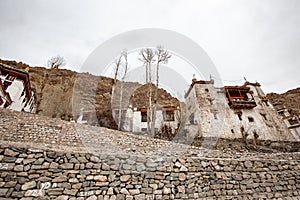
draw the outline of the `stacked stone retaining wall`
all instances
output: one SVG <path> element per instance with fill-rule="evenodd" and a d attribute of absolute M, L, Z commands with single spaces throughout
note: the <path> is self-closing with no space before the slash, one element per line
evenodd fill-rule
<path fill-rule="evenodd" d="M 299 154 L 287 155 L 278 155 L 279 159 L 242 159 L 187 157 L 169 159 L 143 157 L 131 155 L 105 155 L 95 156 L 89 153 L 72 153 L 11 147 L 3 145 L 1 146 L 0 165 L 0 197 L 12 199 L 90 199 L 269 199 L 273 198 L 290 199 L 300 199 L 300 171 Z"/>
<path fill-rule="evenodd" d="M 104 128 L 79 125 L 54 119 L 0 109 L 0 199 L 21 199 L 25 200 L 38 199 L 87 199 L 91 200 L 102 199 L 238 199 L 300 199 L 300 153 L 258 153 L 227 151 L 221 151 L 204 148 L 198 148 L 171 142 L 109 130 Z"/>

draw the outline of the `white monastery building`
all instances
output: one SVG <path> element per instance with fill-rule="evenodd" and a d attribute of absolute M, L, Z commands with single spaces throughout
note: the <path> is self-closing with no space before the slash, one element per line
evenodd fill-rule
<path fill-rule="evenodd" d="M 193 79 L 190 87 L 185 96 L 186 102 L 186 124 L 185 128 L 187 133 L 187 137 L 191 139 L 197 137 L 210 137 L 233 138 L 241 138 L 243 135 L 250 139 L 270 140 L 279 141 L 294 141 L 297 139 L 289 131 L 289 130 L 272 105 L 268 101 L 264 93 L 260 87 L 260 83 L 254 83 L 246 82 L 241 86 L 227 86 L 220 88 L 214 87 L 214 80 L 206 81 Z"/>

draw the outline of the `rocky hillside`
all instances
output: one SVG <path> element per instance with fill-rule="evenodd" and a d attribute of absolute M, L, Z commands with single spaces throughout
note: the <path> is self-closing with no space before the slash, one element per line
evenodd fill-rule
<path fill-rule="evenodd" d="M 111 113 L 112 103 L 115 103 L 118 98 L 112 97 L 112 90 L 113 80 L 109 78 L 94 75 L 87 73 L 79 73 L 65 69 L 49 69 L 42 67 L 31 67 L 25 63 L 13 61 L 1 60 L 0 58 L 0 62 L 9 65 L 18 69 L 25 69 L 26 67 L 30 67 L 29 71 L 32 88 L 36 96 L 36 113 L 41 115 L 68 120 L 77 119 L 82 107 L 90 124 L 94 125 L 98 125 L 111 128 L 116 128 L 116 125 Z M 139 94 L 146 93 L 146 88 L 137 83 L 126 83 L 124 86 L 124 94 L 128 100 L 132 99 L 135 102 L 130 102 L 127 104 L 135 104 L 136 99 L 127 95 L 136 93 Z M 170 100 L 173 104 L 177 104 L 177 100 L 164 90 L 160 88 L 159 93 L 162 102 L 166 102 Z M 139 101 L 146 102 L 146 99 L 139 99 Z M 139 90 L 137 91 L 130 91 L 130 88 Z M 145 97 L 145 94 L 140 96 Z"/>
<path fill-rule="evenodd" d="M 286 92 L 282 94 L 273 93 L 267 94 L 267 97 L 270 102 L 275 106 L 278 105 L 282 105 L 286 107 L 290 112 L 299 116 L 300 116 L 300 86 L 299 88 L 293 89 Z"/>

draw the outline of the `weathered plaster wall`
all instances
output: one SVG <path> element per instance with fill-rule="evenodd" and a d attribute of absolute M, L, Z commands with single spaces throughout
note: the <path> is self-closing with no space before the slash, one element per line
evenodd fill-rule
<path fill-rule="evenodd" d="M 300 141 L 300 127 L 294 127 L 296 128 L 291 128 L 290 130 L 291 134 L 295 137 L 298 142 Z"/>
<path fill-rule="evenodd" d="M 195 87 L 193 87 L 190 92 L 187 98 L 186 99 L 186 120 L 185 129 L 188 131 L 187 138 L 188 141 L 192 141 L 197 135 L 200 135 L 200 132 L 201 128 L 199 122 L 200 124 L 199 118 L 200 120 L 200 112 L 199 103 L 198 105 L 195 89 Z"/>
<path fill-rule="evenodd" d="M 133 111 L 131 110 L 127 112 L 131 113 L 132 118 L 128 118 L 124 120 L 128 121 L 132 120 L 132 129 L 130 129 L 134 132 L 142 132 L 143 128 L 145 130 L 147 130 L 147 122 L 142 122 L 141 119 L 141 112 L 139 111 Z M 156 117 L 155 128 L 159 131 L 163 124 L 166 124 L 172 128 L 173 132 L 174 132 L 177 127 L 177 123 L 176 114 L 174 116 L 174 121 L 164 121 L 163 115 L 163 111 L 162 110 L 158 110 L 156 113 Z M 129 115 L 131 114 L 127 114 Z"/>

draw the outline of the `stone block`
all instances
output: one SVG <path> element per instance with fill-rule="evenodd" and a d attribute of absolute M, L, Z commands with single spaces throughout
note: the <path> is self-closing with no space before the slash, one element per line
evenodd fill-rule
<path fill-rule="evenodd" d="M 94 179 L 95 181 L 99 181 L 103 182 L 107 181 L 107 176 L 99 175 L 95 176 L 94 175 Z"/>
<path fill-rule="evenodd" d="M 73 169 L 74 165 L 73 163 L 64 163 L 59 166 L 63 169 Z"/>
<path fill-rule="evenodd" d="M 31 182 L 27 182 L 23 184 L 21 188 L 22 190 L 26 190 L 30 189 L 35 188 L 37 184 L 36 183 L 35 181 L 29 181 Z"/>
<path fill-rule="evenodd" d="M 135 195 L 140 194 L 140 190 L 138 189 L 130 189 L 129 192 L 131 195 Z"/>
<path fill-rule="evenodd" d="M 9 189 L 7 188 L 0 188 L 0 196 L 4 197 L 5 195 L 6 197 L 6 193 L 7 193 Z"/>
<path fill-rule="evenodd" d="M 139 195 L 135 195 L 134 198 L 136 200 L 146 200 L 146 195 L 144 194 L 137 194 Z"/>
<path fill-rule="evenodd" d="M 78 190 L 79 189 L 65 189 L 63 192 L 63 194 L 74 196 L 77 194 Z"/>
<path fill-rule="evenodd" d="M 127 182 L 131 177 L 131 175 L 123 175 L 120 177 L 120 181 L 123 182 Z"/>
<path fill-rule="evenodd" d="M 58 196 L 55 200 L 68 200 L 69 198 L 69 196 L 67 195 L 62 195 Z"/>
<path fill-rule="evenodd" d="M 57 182 L 60 183 L 60 182 L 64 182 L 68 181 L 67 177 L 65 176 L 60 176 L 58 177 L 54 177 L 56 178 L 52 179 L 52 182 L 57 183 Z"/>
<path fill-rule="evenodd" d="M 7 148 L 6 148 L 4 152 L 5 157 L 6 156 L 9 156 L 14 157 L 18 155 L 19 153 Z"/>

